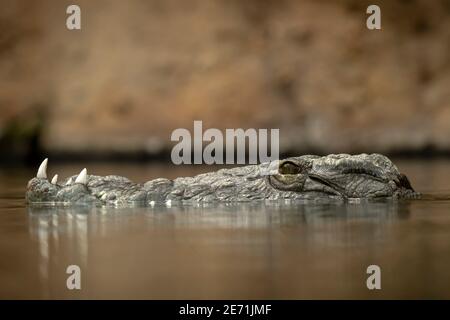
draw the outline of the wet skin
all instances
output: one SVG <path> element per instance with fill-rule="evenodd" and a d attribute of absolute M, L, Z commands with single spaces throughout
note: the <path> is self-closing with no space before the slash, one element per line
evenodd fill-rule
<path fill-rule="evenodd" d="M 416 198 L 420 195 L 414 191 L 406 176 L 400 173 L 395 165 L 385 156 L 378 154 L 368 154 L 355 155 L 339 154 L 321 157 L 309 155 L 288 158 L 275 163 L 246 166 L 220 170 L 191 177 L 182 177 L 171 180 L 162 178 L 151 180 L 143 184 L 133 182 L 126 178 L 114 175 L 102 176 L 88 175 L 85 168 L 78 176 L 72 176 L 58 184 L 56 176 L 50 182 L 46 176 L 47 158 L 40 166 L 37 176 L 29 181 L 26 194 L 27 203 L 76 203 L 80 204 L 137 203 L 152 205 L 157 203 L 222 202 L 232 202 L 289 199 L 314 199 L 325 198 L 342 200 L 356 198 Z"/>

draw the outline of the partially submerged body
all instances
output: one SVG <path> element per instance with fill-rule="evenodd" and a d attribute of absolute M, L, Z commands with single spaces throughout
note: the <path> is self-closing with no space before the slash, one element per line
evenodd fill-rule
<path fill-rule="evenodd" d="M 26 194 L 27 203 L 72 203 L 95 204 L 120 203 L 141 203 L 146 205 L 171 202 L 187 203 L 192 202 L 233 202 L 287 199 L 295 200 L 324 198 L 337 199 L 368 198 L 415 198 L 419 195 L 414 191 L 405 175 L 401 174 L 393 163 L 385 156 L 378 154 L 368 154 L 354 155 L 340 154 L 322 157 L 309 155 L 289 158 L 275 163 L 275 169 L 270 171 L 271 164 L 251 165 L 201 174 L 193 177 L 182 177 L 172 180 L 161 178 L 152 180 L 142 184 L 133 182 L 126 178 L 114 175 L 104 176 L 87 175 L 86 168 L 77 176 L 69 177 L 60 184 L 55 177 L 50 182 L 46 175 L 47 159 L 40 165 L 37 176 L 29 181 Z"/>

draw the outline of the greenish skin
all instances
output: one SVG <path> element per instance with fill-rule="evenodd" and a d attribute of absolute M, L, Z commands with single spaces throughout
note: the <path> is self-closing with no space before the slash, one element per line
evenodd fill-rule
<path fill-rule="evenodd" d="M 69 203 L 101 205 L 111 203 L 139 203 L 145 205 L 202 202 L 206 203 L 217 202 L 233 202 L 287 199 L 298 200 L 333 199 L 342 200 L 351 199 L 394 198 L 418 198 L 420 195 L 414 191 L 406 176 L 400 173 L 395 165 L 385 156 L 378 154 L 362 154 L 358 155 L 338 154 L 320 157 L 311 155 L 287 158 L 278 162 L 274 170 L 267 174 L 268 163 L 219 170 L 190 177 L 182 177 L 171 180 L 162 178 L 151 180 L 145 183 L 135 183 L 126 178 L 114 175 L 106 176 L 87 175 L 87 184 L 77 183 L 66 185 L 68 179 L 59 184 L 52 184 L 46 179 L 34 178 L 29 181 L 26 194 L 27 203 Z"/>

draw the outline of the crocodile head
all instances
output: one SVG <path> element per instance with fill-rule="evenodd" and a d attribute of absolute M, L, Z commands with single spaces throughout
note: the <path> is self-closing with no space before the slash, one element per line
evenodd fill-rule
<path fill-rule="evenodd" d="M 267 164 L 226 169 L 186 178 L 181 177 L 173 180 L 163 179 L 155 179 L 143 184 L 135 183 L 123 177 L 113 175 L 109 176 L 101 176 L 87 175 L 86 169 L 82 170 L 78 176 L 73 176 L 59 184 L 56 175 L 50 182 L 47 178 L 47 158 L 43 161 L 36 176 L 29 181 L 26 194 L 27 203 L 58 202 L 81 203 L 103 203 L 144 202 L 144 203 L 185 200 L 192 201 L 246 201 L 254 199 L 291 199 L 323 197 L 354 198 L 401 197 L 408 198 L 417 196 L 405 175 L 401 174 L 392 162 L 384 156 L 377 154 L 346 155 L 341 154 L 322 157 L 314 156 L 293 157 L 280 161 L 277 171 L 268 176 L 255 174 L 260 169 L 267 168 Z"/>
<path fill-rule="evenodd" d="M 269 184 L 274 188 L 280 190 L 336 196 L 348 198 L 406 197 L 413 197 L 417 195 L 414 191 L 405 175 L 400 173 L 394 164 L 385 156 L 378 154 L 364 154 L 352 156 L 345 154 L 322 156 L 305 156 L 289 158 L 279 162 L 278 172 L 268 177 Z"/>

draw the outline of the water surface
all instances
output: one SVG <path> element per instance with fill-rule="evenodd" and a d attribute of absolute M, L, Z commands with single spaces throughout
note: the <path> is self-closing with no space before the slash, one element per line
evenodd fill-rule
<path fill-rule="evenodd" d="M 90 298 L 177 299 L 279 299 L 326 298 L 450 298 L 450 160 L 399 160 L 395 163 L 410 179 L 414 187 L 425 194 L 424 199 L 405 201 L 381 201 L 354 203 L 286 203 L 282 202 L 191 206 L 115 208 L 111 207 L 26 207 L 24 193 L 27 181 L 36 172 L 28 169 L 0 169 L 0 298 L 75 299 Z M 121 174 L 137 182 L 159 177 L 174 177 L 208 171 L 210 167 L 178 167 L 158 165 L 114 164 L 96 164 L 56 165 L 49 162 L 49 175 L 56 173 L 63 177 L 75 174 L 86 165 L 92 174 Z M 372 264 L 380 265 L 382 272 L 382 290 L 369 291 L 366 286 L 366 267 Z M 71 291 L 66 288 L 66 267 L 73 264 L 79 265 L 82 271 L 82 290 Z"/>

